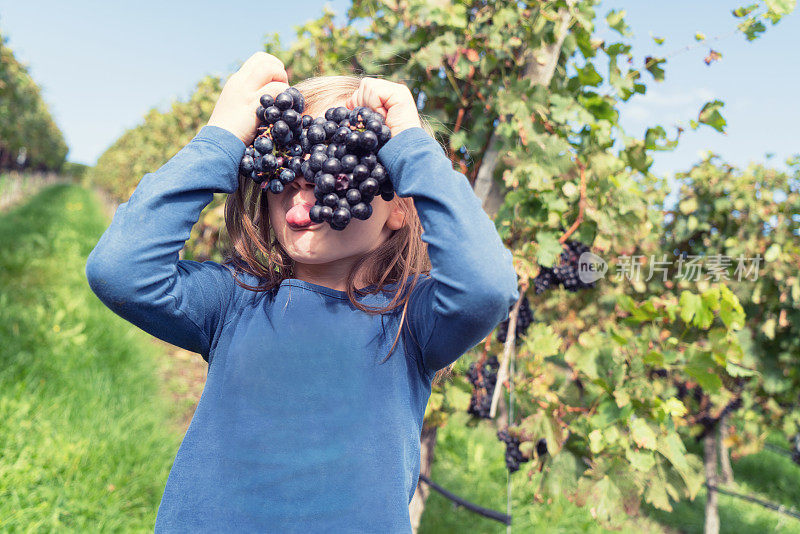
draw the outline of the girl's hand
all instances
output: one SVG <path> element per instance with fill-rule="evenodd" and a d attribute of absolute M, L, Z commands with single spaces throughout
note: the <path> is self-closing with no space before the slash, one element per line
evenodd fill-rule
<path fill-rule="evenodd" d="M 373 109 L 383 115 L 386 124 L 390 129 L 393 137 L 402 131 L 414 127 L 422 127 L 414 97 L 406 85 L 375 78 L 363 78 L 359 87 L 347 101 L 345 105 L 349 110 L 359 106 L 364 106 Z"/>
<path fill-rule="evenodd" d="M 263 52 L 259 52 L 252 55 L 237 72 L 231 75 L 225 84 L 209 120 L 207 124 L 223 128 L 234 134 L 247 145 L 251 144 L 257 133 L 258 120 L 256 114 L 261 95 L 268 93 L 273 97 L 288 88 L 288 77 L 282 62 L 274 56 Z"/>

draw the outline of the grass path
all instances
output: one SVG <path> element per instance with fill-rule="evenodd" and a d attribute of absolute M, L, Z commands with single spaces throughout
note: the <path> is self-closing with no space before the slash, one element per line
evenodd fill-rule
<path fill-rule="evenodd" d="M 0 385 L 0 532 L 152 532 L 156 511 L 168 472 L 182 436 L 174 430 L 175 412 L 157 379 L 166 353 L 151 337 L 112 313 L 92 293 L 85 278 L 85 260 L 109 222 L 94 193 L 73 184 L 48 187 L 0 216 Z"/>

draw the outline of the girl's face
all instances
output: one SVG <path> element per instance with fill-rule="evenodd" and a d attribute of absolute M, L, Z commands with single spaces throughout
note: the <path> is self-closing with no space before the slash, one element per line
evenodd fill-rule
<path fill-rule="evenodd" d="M 267 192 L 270 223 L 278 240 L 291 258 L 296 262 L 303 264 L 319 264 L 335 262 L 349 259 L 354 260 L 380 245 L 391 235 L 392 231 L 402 227 L 404 218 L 402 209 L 395 200 L 388 202 L 378 196 L 373 199 L 371 204 L 373 209 L 371 216 L 366 220 L 352 218 L 344 230 L 333 230 L 327 222 L 312 224 L 308 226 L 296 227 L 287 223 L 287 214 L 294 206 L 304 204 L 307 210 L 317 201 L 314 195 L 314 185 L 308 182 L 302 177 L 298 177 L 284 188 L 283 192 L 276 194 Z"/>
<path fill-rule="evenodd" d="M 291 258 L 296 262 L 302 264 L 324 264 L 346 260 L 353 261 L 377 247 L 390 237 L 392 232 L 402 227 L 404 223 L 404 214 L 397 197 L 388 202 L 377 196 L 370 202 L 374 212 L 366 221 L 352 218 L 344 230 L 335 230 L 326 222 L 299 227 L 287 222 L 287 215 L 294 206 L 305 205 L 294 209 L 295 214 L 300 210 L 309 210 L 315 203 L 314 184 L 307 182 L 302 176 L 289 183 L 279 195 L 266 191 L 270 223 L 278 240 Z M 289 219 L 292 223 L 296 217 L 290 216 Z"/>

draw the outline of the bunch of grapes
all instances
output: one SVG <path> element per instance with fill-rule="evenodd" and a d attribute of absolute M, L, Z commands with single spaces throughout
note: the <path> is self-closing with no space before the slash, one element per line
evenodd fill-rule
<path fill-rule="evenodd" d="M 591 288 L 595 287 L 595 282 L 585 283 L 581 281 L 578 275 L 578 262 L 581 255 L 586 252 L 591 251 L 589 247 L 580 242 L 567 240 L 565 244 L 566 248 L 562 252 L 560 258 L 560 263 L 552 268 L 542 267 L 539 273 L 534 280 L 534 286 L 536 294 L 540 294 L 549 289 L 561 285 L 568 291 L 572 292 L 576 292 L 582 289 Z"/>
<path fill-rule="evenodd" d="M 531 309 L 526 294 L 521 302 L 517 318 L 517 323 L 515 335 L 515 341 L 519 342 L 520 338 L 525 334 L 528 328 L 534 319 L 534 316 Z M 496 339 L 501 343 L 505 343 L 507 338 L 509 319 L 504 320 L 506 321 L 501 322 L 497 330 Z"/>
<path fill-rule="evenodd" d="M 392 136 L 381 114 L 364 107 L 356 107 L 352 111 L 343 106 L 328 109 L 322 117 L 313 118 L 303 114 L 306 102 L 298 89 L 291 87 L 274 98 L 267 94 L 262 96 L 255 114 L 259 120 L 258 135 L 251 146 L 247 148 L 240 164 L 240 172 L 274 194 L 281 193 L 287 184 L 300 177 L 313 184 L 316 202 L 309 212 L 309 219 L 315 223 L 328 222 L 332 229 L 343 230 L 353 218 L 365 220 L 372 215 L 372 199 L 379 194 L 387 202 L 394 197 L 394 189 L 385 169 L 378 161 L 377 153 Z"/>
<path fill-rule="evenodd" d="M 469 414 L 479 418 L 489 419 L 490 415 L 491 402 L 496 384 L 499 365 L 498 358 L 494 355 L 486 359 L 482 364 L 471 363 L 467 375 L 468 379 L 473 387 L 468 410 Z"/>
<path fill-rule="evenodd" d="M 498 438 L 506 444 L 505 460 L 508 470 L 512 473 L 519 470 L 521 464 L 529 461 L 530 459 L 521 452 L 519 447 L 520 443 L 520 440 L 518 436 L 510 434 L 507 428 L 500 430 L 497 434 Z"/>

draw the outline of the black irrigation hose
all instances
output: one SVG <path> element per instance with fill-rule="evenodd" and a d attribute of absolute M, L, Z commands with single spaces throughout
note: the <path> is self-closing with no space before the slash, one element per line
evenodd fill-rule
<path fill-rule="evenodd" d="M 706 487 L 720 493 L 754 503 L 764 507 L 792 517 L 796 519 L 800 520 L 800 514 L 794 510 L 783 505 L 779 505 L 766 501 L 747 495 L 736 493 L 707 483 Z"/>
<path fill-rule="evenodd" d="M 789 450 L 779 446 L 773 445 L 769 443 L 765 443 L 764 448 L 771 451 L 784 455 L 791 458 L 793 453 Z"/>
<path fill-rule="evenodd" d="M 448 491 L 431 480 L 425 475 L 420 473 L 419 479 L 451 501 L 471 511 L 483 516 L 507 525 L 511 525 L 511 516 L 501 513 L 491 509 L 485 508 L 467 501 Z"/>

